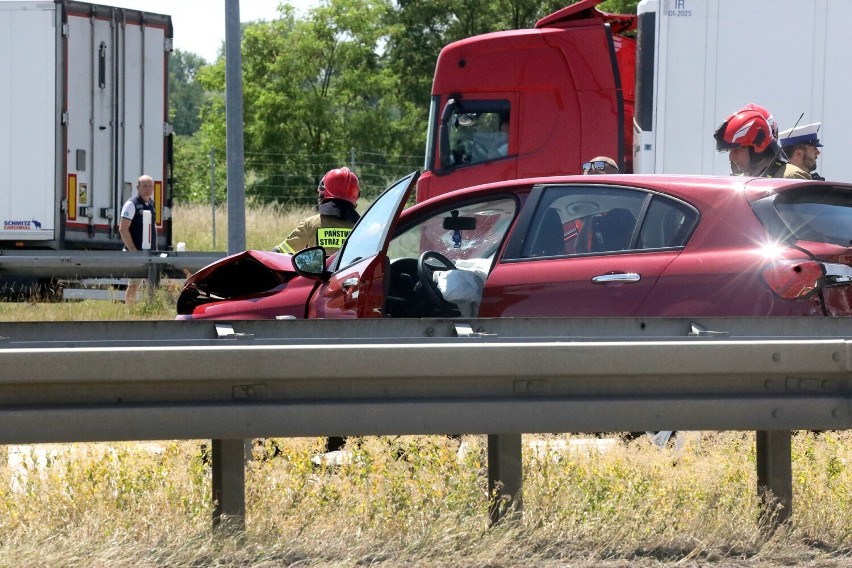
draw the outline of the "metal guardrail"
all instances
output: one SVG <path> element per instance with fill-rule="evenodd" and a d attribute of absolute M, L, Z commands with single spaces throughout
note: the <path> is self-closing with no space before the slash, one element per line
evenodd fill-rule
<path fill-rule="evenodd" d="M 699 323 L 682 319 L 505 319 L 457 320 L 296 320 L 253 322 L 92 322 L 0 324 L 0 444 L 19 443 L 212 438 L 214 442 L 214 494 L 220 502 L 216 514 L 244 518 L 243 443 L 244 438 L 339 435 L 432 434 L 489 434 L 489 485 L 521 502 L 521 433 L 672 430 L 757 430 L 759 490 L 769 489 L 784 507 L 779 522 L 789 515 L 792 505 L 789 430 L 852 429 L 852 326 L 843 318 L 706 319 Z"/>
<path fill-rule="evenodd" d="M 155 251 L 150 254 L 142 252 L 133 253 L 115 250 L 107 251 L 56 251 L 4 250 L 0 253 L 0 275 L 8 276 L 46 278 L 81 278 L 104 277 L 147 278 L 159 275 L 184 277 L 184 271 L 195 272 L 207 265 L 227 255 L 223 252 L 199 252 Z"/>

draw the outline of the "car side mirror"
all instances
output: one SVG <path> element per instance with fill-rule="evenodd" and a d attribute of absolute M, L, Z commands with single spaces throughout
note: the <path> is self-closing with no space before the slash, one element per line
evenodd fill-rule
<path fill-rule="evenodd" d="M 301 276 L 314 279 L 327 277 L 326 263 L 327 259 L 325 250 L 319 246 L 307 248 L 302 250 L 293 255 L 292 260 L 297 273 Z"/>

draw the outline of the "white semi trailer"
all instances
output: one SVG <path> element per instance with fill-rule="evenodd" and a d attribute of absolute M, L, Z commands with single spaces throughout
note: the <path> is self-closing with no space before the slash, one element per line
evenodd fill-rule
<path fill-rule="evenodd" d="M 0 252 L 27 250 L 114 250 L 123 247 L 117 230 L 122 203 L 134 193 L 136 179 L 143 173 L 154 178 L 159 250 L 171 249 L 171 129 L 168 119 L 168 65 L 172 44 L 172 24 L 169 16 L 68 0 L 47 1 L 0 2 L 0 208 Z"/>
<path fill-rule="evenodd" d="M 849 126 L 852 121 L 852 105 L 847 94 L 852 86 L 852 37 L 847 28 L 852 16 L 852 0 L 641 0 L 637 9 L 636 89 L 633 142 L 633 172 L 642 173 L 731 174 L 727 154 L 716 154 L 713 133 L 726 117 L 750 102 L 771 110 L 781 130 L 821 121 L 820 138 L 825 147 L 818 161 L 818 172 L 829 180 L 852 181 L 852 163 L 845 155 Z"/>

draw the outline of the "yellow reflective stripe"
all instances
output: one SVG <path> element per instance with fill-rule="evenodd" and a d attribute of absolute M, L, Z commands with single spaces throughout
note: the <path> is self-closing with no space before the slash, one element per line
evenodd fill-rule
<path fill-rule="evenodd" d="M 340 248 L 352 230 L 348 228 L 319 228 L 317 231 L 317 242 L 319 246 L 330 248 Z"/>
<path fill-rule="evenodd" d="M 294 254 L 296 251 L 285 241 L 280 244 L 276 247 L 280 252 Z"/>

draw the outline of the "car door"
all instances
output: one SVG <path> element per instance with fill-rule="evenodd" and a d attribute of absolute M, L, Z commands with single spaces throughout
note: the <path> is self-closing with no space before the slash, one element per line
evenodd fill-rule
<path fill-rule="evenodd" d="M 522 197 L 513 191 L 493 190 L 443 196 L 405 215 L 387 249 L 391 265 L 391 278 L 384 315 L 388 317 L 473 317 L 477 313 L 483 287 L 492 266 L 517 216 Z"/>
<path fill-rule="evenodd" d="M 382 317 L 382 308 L 384 301 L 385 280 L 387 269 L 387 249 L 389 237 L 393 232 L 401 212 L 419 176 L 419 172 L 415 172 L 391 185 L 378 197 L 357 223 L 335 258 L 330 268 L 332 273 L 327 281 L 321 283 L 309 300 L 306 313 L 308 318 L 323 318 L 336 319 Z"/>
<path fill-rule="evenodd" d="M 576 184 L 535 188 L 521 213 L 502 260 L 493 270 L 487 281 L 480 310 L 480 317 L 512 316 L 517 317 L 553 316 L 570 317 L 627 317 L 635 315 L 663 271 L 681 252 L 698 219 L 697 211 L 685 203 L 647 191 L 634 188 Z"/>

